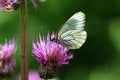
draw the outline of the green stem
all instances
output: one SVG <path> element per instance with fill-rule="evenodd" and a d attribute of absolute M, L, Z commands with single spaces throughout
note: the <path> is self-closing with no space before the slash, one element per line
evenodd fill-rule
<path fill-rule="evenodd" d="M 21 39 L 21 80 L 28 80 L 28 19 L 27 4 L 27 0 L 19 0 L 21 1 L 20 10 L 20 20 L 21 24 L 20 29 L 21 29 L 20 33 Z"/>

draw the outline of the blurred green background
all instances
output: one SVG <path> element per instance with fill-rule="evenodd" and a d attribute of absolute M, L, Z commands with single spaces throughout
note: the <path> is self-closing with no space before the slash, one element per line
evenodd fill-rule
<path fill-rule="evenodd" d="M 37 35 L 39 31 L 42 35 L 46 35 L 49 32 L 55 31 L 70 17 L 75 13 L 81 11 L 85 13 L 86 15 L 86 21 L 85 30 L 87 31 L 88 35 L 86 42 L 80 49 L 72 51 L 70 51 L 74 53 L 74 59 L 72 59 L 68 65 L 61 66 L 58 70 L 58 74 L 57 75 L 60 80 L 120 80 L 120 0 L 68 0 L 49 0 L 45 3 L 41 3 L 37 0 L 36 1 L 38 5 L 37 9 L 34 8 L 30 0 L 28 2 L 29 28 L 29 69 L 33 69 L 37 70 L 39 66 L 39 65 L 33 57 L 32 54 L 32 37 Z M 19 19 L 20 21 L 19 14 L 19 10 L 18 10 L 11 13 L 4 12 L 0 12 L 0 44 L 3 44 L 5 41 L 5 39 L 10 39 L 14 37 L 18 37 L 18 48 L 14 56 L 17 61 L 17 65 L 15 68 L 15 73 L 19 75 L 20 69 L 20 24 Z"/>

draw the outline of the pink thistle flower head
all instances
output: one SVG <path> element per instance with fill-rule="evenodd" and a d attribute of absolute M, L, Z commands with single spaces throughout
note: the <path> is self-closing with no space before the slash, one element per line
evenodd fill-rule
<path fill-rule="evenodd" d="M 35 57 L 37 61 L 37 62 L 41 63 L 40 70 L 39 69 L 40 77 L 43 78 L 48 78 L 46 77 L 51 78 L 53 78 L 54 73 L 55 75 L 56 69 L 57 67 L 62 65 L 64 64 L 68 64 L 68 61 L 73 58 L 73 54 L 67 52 L 70 50 L 66 47 L 62 45 L 57 43 L 58 42 L 52 41 L 51 42 L 51 37 L 55 36 L 54 35 L 54 34 L 53 32 L 52 36 L 50 36 L 49 32 L 46 38 L 42 37 L 41 36 L 40 34 L 38 38 L 37 36 L 37 41 L 35 41 L 37 42 L 33 41 L 33 51 L 32 49 L 33 54 Z"/>
<path fill-rule="evenodd" d="M 7 42 L 3 45 L 0 45 L 0 74 L 3 75 L 9 73 L 13 71 L 13 68 L 16 64 L 15 60 L 13 59 L 13 55 L 15 51 L 15 45 L 16 43 L 14 39 L 8 42 L 6 41 Z"/>
<path fill-rule="evenodd" d="M 19 4 L 18 1 L 19 0 L 0 0 L 0 11 L 4 11 L 11 12 L 17 8 Z"/>

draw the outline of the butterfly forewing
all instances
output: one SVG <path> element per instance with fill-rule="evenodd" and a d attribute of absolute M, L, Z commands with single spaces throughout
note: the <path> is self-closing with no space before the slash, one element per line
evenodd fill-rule
<path fill-rule="evenodd" d="M 66 46 L 70 48 L 71 49 L 77 49 L 81 47 L 85 41 L 87 36 L 87 35 L 86 31 L 82 31 L 84 30 L 85 20 L 85 14 L 81 12 L 79 12 L 75 14 L 70 18 L 68 20 L 61 28 L 57 33 L 56 31 L 56 38 L 62 43 Z"/>
<path fill-rule="evenodd" d="M 83 30 L 85 28 L 83 27 L 85 24 L 85 14 L 83 12 L 79 12 L 75 14 L 73 16 L 67 20 L 67 22 L 65 22 L 65 23 L 61 28 L 59 31 L 58 35 L 59 35 L 69 30 L 79 30 L 77 29 Z"/>

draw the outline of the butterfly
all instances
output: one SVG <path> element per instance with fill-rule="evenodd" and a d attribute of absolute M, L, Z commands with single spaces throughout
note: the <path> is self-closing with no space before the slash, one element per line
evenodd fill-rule
<path fill-rule="evenodd" d="M 79 49 L 85 42 L 87 37 L 87 33 L 88 32 L 84 31 L 85 21 L 85 14 L 82 12 L 77 12 L 79 13 L 75 13 L 72 17 L 67 20 L 63 26 L 59 28 L 55 34 L 55 36 L 50 40 L 55 41 L 59 42 L 57 43 L 62 43 L 62 44 L 70 49 Z"/>

